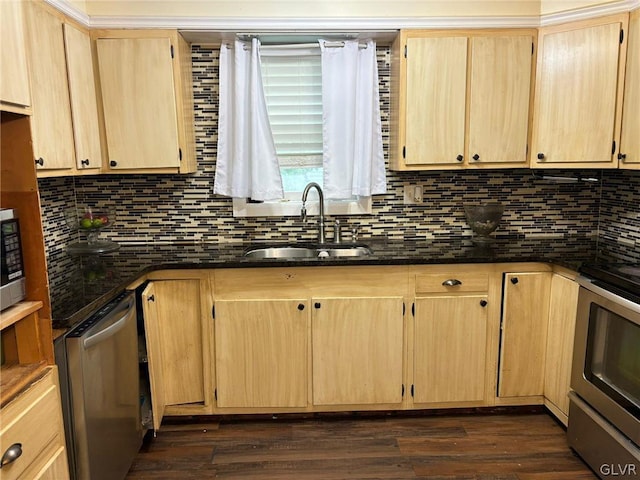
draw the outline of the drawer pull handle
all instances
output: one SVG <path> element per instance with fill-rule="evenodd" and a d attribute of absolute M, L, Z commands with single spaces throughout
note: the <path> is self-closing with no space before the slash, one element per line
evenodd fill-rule
<path fill-rule="evenodd" d="M 13 462 L 22 455 L 22 443 L 15 443 L 6 450 L 2 456 L 0 463 L 0 468 L 4 467 L 4 466 Z"/>
<path fill-rule="evenodd" d="M 456 279 L 447 279 L 449 280 L 445 280 L 442 284 L 444 286 L 455 286 L 462 285 L 462 282 Z"/>

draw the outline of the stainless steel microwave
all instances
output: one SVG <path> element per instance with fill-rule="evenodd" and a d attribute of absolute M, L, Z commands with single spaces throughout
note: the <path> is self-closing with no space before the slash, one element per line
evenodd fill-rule
<path fill-rule="evenodd" d="M 0 309 L 3 310 L 17 303 L 25 298 L 25 281 L 23 255 L 20 234 L 19 221 L 15 212 L 13 209 L 0 209 L 0 222 L 1 274 L 0 299 Z"/>

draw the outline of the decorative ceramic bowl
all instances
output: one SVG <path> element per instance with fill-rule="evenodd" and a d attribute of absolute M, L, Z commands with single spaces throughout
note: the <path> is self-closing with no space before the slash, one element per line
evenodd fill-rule
<path fill-rule="evenodd" d="M 493 238 L 489 235 L 496 230 L 504 212 L 504 206 L 499 203 L 488 203 L 477 205 L 464 205 L 464 208 L 467 222 L 476 235 L 472 240 L 478 243 L 487 243 L 493 241 Z"/>

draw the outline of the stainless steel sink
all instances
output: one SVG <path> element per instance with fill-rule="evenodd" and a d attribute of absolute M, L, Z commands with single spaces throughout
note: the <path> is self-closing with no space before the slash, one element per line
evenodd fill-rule
<path fill-rule="evenodd" d="M 312 246 L 308 245 L 302 246 L 294 246 L 290 245 L 282 246 L 276 246 L 254 247 L 247 250 L 244 254 L 245 257 L 256 259 L 286 259 L 309 258 L 344 257 L 361 257 L 370 255 L 374 252 L 366 245 L 333 244 Z"/>

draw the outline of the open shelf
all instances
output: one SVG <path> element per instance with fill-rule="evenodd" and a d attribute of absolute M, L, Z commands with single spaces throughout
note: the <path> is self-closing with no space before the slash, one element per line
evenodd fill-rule
<path fill-rule="evenodd" d="M 3 330 L 26 317 L 32 313 L 41 309 L 44 304 L 40 301 L 23 301 L 25 302 L 20 302 L 0 312 L 0 330 Z"/>

